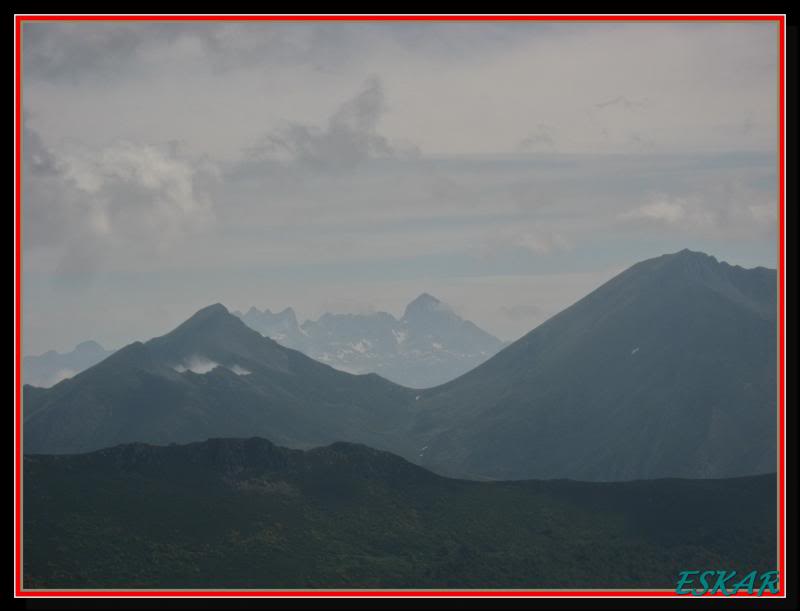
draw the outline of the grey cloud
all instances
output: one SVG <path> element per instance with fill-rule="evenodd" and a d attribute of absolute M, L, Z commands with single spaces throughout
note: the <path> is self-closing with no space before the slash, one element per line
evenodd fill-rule
<path fill-rule="evenodd" d="M 639 100 L 634 100 L 624 96 L 617 96 L 617 97 L 594 104 L 594 107 L 598 109 L 603 109 L 613 107 L 621 108 L 625 110 L 641 110 L 647 108 L 649 104 L 649 101 L 646 97 Z"/>
<path fill-rule="evenodd" d="M 521 141 L 517 147 L 520 152 L 552 152 L 556 150 L 556 142 L 554 136 L 554 130 L 550 126 L 540 123 L 533 132 Z"/>
<path fill-rule="evenodd" d="M 54 175 L 59 172 L 59 165 L 56 157 L 53 153 L 44 143 L 39 133 L 33 130 L 29 126 L 29 116 L 23 116 L 22 135 L 22 147 L 23 155 L 22 166 L 23 172 L 41 176 Z"/>
<path fill-rule="evenodd" d="M 302 36 L 302 30 L 288 31 L 284 28 L 265 27 L 256 31 L 234 22 L 145 22 L 93 21 L 89 22 L 32 22 L 23 24 L 23 67 L 27 78 L 77 82 L 87 78 L 107 81 L 138 76 L 168 64 L 173 57 L 195 53 L 206 67 L 218 70 L 225 70 L 257 62 L 305 61 L 310 52 L 310 36 Z"/>
<path fill-rule="evenodd" d="M 73 81 L 97 77 L 112 79 L 131 76 L 147 66 L 139 65 L 143 54 L 150 54 L 168 63 L 171 57 L 187 52 L 177 47 L 182 43 L 200 53 L 203 64 L 214 70 L 223 71 L 274 64 L 283 65 L 305 65 L 318 70 L 333 70 L 366 57 L 377 44 L 394 46 L 403 52 L 462 61 L 477 54 L 485 55 L 528 40 L 531 32 L 546 34 L 554 28 L 547 24 L 528 24 L 523 29 L 516 24 L 377 22 L 279 22 L 242 20 L 211 22 L 152 21 L 148 22 L 93 21 L 31 22 L 23 24 L 23 58 L 26 77 L 65 81 Z"/>
<path fill-rule="evenodd" d="M 527 253 L 536 256 L 547 256 L 570 250 L 572 246 L 562 233 L 551 228 L 542 226 L 534 223 L 521 226 L 511 226 L 500 229 L 494 229 L 487 232 L 483 240 L 477 247 L 477 252 L 480 257 L 486 259 L 496 258 L 516 252 Z"/>
<path fill-rule="evenodd" d="M 628 141 L 630 145 L 634 150 L 638 150 L 644 152 L 654 151 L 657 147 L 656 141 L 653 138 L 638 132 L 633 132 L 628 136 Z"/>
<path fill-rule="evenodd" d="M 415 156 L 418 152 L 414 147 L 404 147 L 390 141 L 377 131 L 378 122 L 385 111 L 385 98 L 382 84 L 379 78 L 374 76 L 367 79 L 359 93 L 342 104 L 329 119 L 325 127 L 296 123 L 289 123 L 268 133 L 246 152 L 247 157 L 258 160 L 271 160 L 316 170 L 336 170 L 351 169 L 370 159 Z"/>
<path fill-rule="evenodd" d="M 104 260 L 120 251 L 136 256 L 165 252 L 183 237 L 197 230 L 213 218 L 213 204 L 209 196 L 210 185 L 215 181 L 216 171 L 212 163 L 185 156 L 175 144 L 163 146 L 147 145 L 126 141 L 117 141 L 101 149 L 74 146 L 57 151 L 47 147 L 38 133 L 26 123 L 23 128 L 23 153 L 25 170 L 23 174 L 24 240 L 26 251 L 48 251 L 56 258 L 56 275 L 63 274 L 73 277 L 88 277 L 102 267 Z"/>
<path fill-rule="evenodd" d="M 177 31 L 158 27 L 147 28 L 145 37 L 143 28 L 134 22 L 31 22 L 23 24 L 22 37 L 22 50 L 23 70 L 26 77 L 73 81 L 88 74 L 114 77 L 122 66 L 128 67 L 133 57 L 144 43 L 170 40 Z"/>
<path fill-rule="evenodd" d="M 644 203 L 621 212 L 617 217 L 621 223 L 681 232 L 686 235 L 733 239 L 751 239 L 757 236 L 767 237 L 774 234 L 777 220 L 777 203 L 769 193 L 755 188 L 736 178 L 721 181 L 687 193 L 652 193 Z"/>

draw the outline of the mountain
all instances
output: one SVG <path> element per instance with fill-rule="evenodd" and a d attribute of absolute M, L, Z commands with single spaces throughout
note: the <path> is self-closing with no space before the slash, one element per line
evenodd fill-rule
<path fill-rule="evenodd" d="M 620 480 L 667 477 L 726 477 L 775 471 L 777 426 L 776 365 L 776 271 L 764 268 L 746 269 L 720 262 L 705 254 L 686 250 L 638 263 L 516 341 L 487 362 L 454 381 L 422 393 L 415 405 L 419 415 L 409 437 L 418 440 L 421 465 L 445 474 L 496 479 L 565 477 L 587 480 Z"/>
<path fill-rule="evenodd" d="M 95 341 L 86 341 L 77 345 L 72 351 L 65 353 L 59 353 L 52 350 L 40 355 L 24 357 L 22 365 L 23 382 L 34 386 L 49 387 L 66 378 L 71 377 L 101 361 L 114 352 L 105 349 Z"/>
<path fill-rule="evenodd" d="M 444 383 L 472 369 L 500 350 L 504 343 L 471 322 L 463 320 L 447 306 L 425 292 L 408 305 L 401 320 L 385 312 L 365 314 L 325 314 L 315 321 L 307 320 L 300 326 L 291 307 L 275 314 L 268 309 L 262 312 L 252 306 L 245 314 L 235 313 L 250 327 L 285 346 L 301 351 L 313 358 L 350 373 L 376 373 L 399 384 L 414 388 L 425 388 Z"/>
<path fill-rule="evenodd" d="M 650 588 L 674 589 L 679 571 L 708 568 L 746 572 L 774 570 L 776 557 L 775 476 L 762 476 L 724 480 L 660 480 L 613 483 L 558 481 L 482 482 L 444 479 L 390 454 L 359 445 L 340 443 L 303 452 L 278 447 L 263 439 L 218 439 L 182 446 L 126 445 L 83 455 L 27 456 L 24 461 L 23 585 L 28 588 Z"/>
<path fill-rule="evenodd" d="M 258 334 L 220 305 L 216 304 L 201 310 L 170 333 L 147 342 L 130 344 L 91 368 L 48 389 L 24 386 L 24 452 L 69 453 L 87 451 L 133 441 L 160 443 L 197 441 L 217 436 L 265 435 L 290 446 L 307 447 L 342 440 L 356 440 L 384 447 L 390 444 L 386 440 L 409 412 L 401 408 L 410 402 L 414 393 L 374 375 L 355 376 L 335 370 Z"/>
<path fill-rule="evenodd" d="M 775 472 L 776 464 L 777 403 L 776 390 L 776 271 L 732 266 L 700 253 L 685 251 L 637 263 L 465 375 L 445 384 L 423 391 L 401 387 L 373 374 L 351 376 L 259 335 L 220 305 L 205 308 L 166 336 L 125 347 L 93 367 L 48 389 L 24 387 L 24 451 L 40 453 L 82 452 L 128 442 L 183 443 L 221 436 L 265 436 L 290 447 L 303 448 L 339 441 L 359 442 L 396 453 L 440 474 L 477 479 L 535 479 L 566 478 L 599 481 L 647 479 L 667 477 L 720 478 Z M 425 297 L 403 317 L 442 317 L 430 333 L 446 335 L 455 318 Z"/>
<path fill-rule="evenodd" d="M 235 313 L 246 324 L 251 328 L 285 346 L 301 351 L 307 340 L 307 336 L 302 332 L 293 309 L 287 308 L 280 312 L 274 314 L 268 309 L 262 312 L 252 306 L 245 314 Z"/>

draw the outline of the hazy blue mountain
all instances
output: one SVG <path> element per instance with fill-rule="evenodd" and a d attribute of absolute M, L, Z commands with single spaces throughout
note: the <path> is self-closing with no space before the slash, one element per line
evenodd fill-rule
<path fill-rule="evenodd" d="M 26 386 L 24 390 L 24 452 L 68 453 L 86 451 L 133 441 L 160 443 L 195 441 L 221 435 L 265 435 L 291 446 L 304 447 L 341 440 L 357 440 L 383 447 L 405 413 L 413 392 L 372 374 L 360 376 L 343 373 L 265 338 L 217 304 L 201 310 L 169 334 L 148 341 L 131 343 L 93 367 L 46 390 Z"/>
<path fill-rule="evenodd" d="M 287 308 L 280 312 L 274 314 L 267 308 L 263 312 L 252 306 L 245 314 L 233 313 L 242 319 L 249 327 L 287 347 L 302 351 L 308 337 L 301 331 L 293 308 Z"/>
<path fill-rule="evenodd" d="M 589 480 L 617 480 L 665 477 L 723 477 L 772 472 L 776 470 L 777 403 L 776 388 L 776 271 L 763 268 L 747 269 L 722 263 L 707 255 L 686 250 L 637 263 L 456 381 L 421 393 L 415 427 L 410 436 L 420 443 L 419 463 L 442 473 L 491 478 L 571 478 Z"/>
<path fill-rule="evenodd" d="M 192 445 L 159 447 L 134 444 L 82 455 L 29 456 L 24 459 L 24 587 L 37 588 L 653 588 L 674 589 L 679 571 L 698 568 L 736 570 L 740 572 L 775 570 L 775 477 L 770 475 L 726 480 L 658 480 L 617 483 L 592 483 L 568 481 L 477 482 L 442 478 L 393 455 L 360 445 L 338 443 L 305 452 L 278 447 L 263 439 L 216 439 Z"/>
<path fill-rule="evenodd" d="M 59 353 L 52 350 L 38 356 L 27 356 L 23 358 L 22 369 L 23 383 L 41 387 L 50 387 L 62 380 L 73 376 L 99 362 L 114 352 L 105 349 L 95 341 L 86 341 L 77 345 L 72 351 L 65 353 Z"/>
<path fill-rule="evenodd" d="M 308 320 L 299 326 L 293 310 L 289 308 L 277 314 L 252 308 L 245 314 L 236 313 L 248 326 L 286 346 L 301 351 L 315 359 L 350 373 L 376 373 L 396 383 L 415 388 L 431 387 L 448 381 L 468 371 L 499 351 L 503 345 L 501 341 L 470 322 L 462 319 L 447 306 L 429 294 L 422 294 L 407 306 L 403 317 L 399 320 L 385 312 L 365 314 L 325 314 L 315 321 Z"/>

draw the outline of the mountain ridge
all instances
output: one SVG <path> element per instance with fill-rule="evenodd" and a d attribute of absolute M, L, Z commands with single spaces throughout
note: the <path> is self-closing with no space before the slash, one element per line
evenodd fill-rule
<path fill-rule="evenodd" d="M 430 387 L 459 376 L 490 357 L 503 347 L 504 343 L 473 323 L 462 319 L 448 306 L 428 293 L 423 293 L 406 305 L 403 316 L 399 319 L 386 312 L 374 312 L 367 314 L 341 314 L 325 313 L 316 320 L 307 320 L 299 325 L 293 309 L 287 308 L 275 314 L 268 308 L 261 312 L 252 305 L 245 314 L 236 313 L 248 326 L 288 347 L 298 350 L 315 359 L 350 373 L 376 373 L 393 382 L 415 388 Z"/>
<path fill-rule="evenodd" d="M 23 358 L 22 365 L 23 383 L 44 388 L 50 387 L 65 379 L 69 378 L 96 364 L 114 352 L 113 350 L 107 350 L 97 342 L 93 340 L 87 340 L 78 344 L 70 351 L 62 353 L 53 350 L 37 355 L 28 355 Z"/>
<path fill-rule="evenodd" d="M 100 363 L 50 389 L 23 388 L 25 452 L 82 452 L 132 441 L 163 443 L 196 441 L 225 434 L 235 436 L 258 433 L 301 448 L 356 437 L 379 444 L 387 429 L 405 415 L 399 407 L 410 400 L 412 391 L 373 375 L 356 376 L 340 372 L 260 335 L 218 304 L 201 310 L 169 333 L 151 340 L 129 344 Z"/>
<path fill-rule="evenodd" d="M 50 389 L 24 389 L 26 452 L 78 452 L 135 440 L 159 443 L 199 441 L 210 437 L 260 435 L 292 447 L 305 448 L 340 440 L 359 442 L 392 452 L 443 475 L 476 479 L 576 479 L 596 481 L 650 479 L 663 477 L 716 478 L 774 471 L 776 423 L 775 271 L 738 269 L 699 253 L 684 252 L 653 258 L 629 268 L 469 372 L 445 384 L 421 390 L 402 387 L 375 375 L 349 375 L 261 336 L 219 305 L 206 308 L 163 337 L 128 346 L 97 366 Z"/>

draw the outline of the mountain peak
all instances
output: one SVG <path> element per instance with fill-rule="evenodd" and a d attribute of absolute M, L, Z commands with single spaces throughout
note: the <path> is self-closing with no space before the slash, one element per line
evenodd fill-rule
<path fill-rule="evenodd" d="M 186 325 L 192 325 L 205 322 L 222 319 L 234 316 L 220 303 L 215 303 L 199 310 L 184 322 L 181 326 Z"/>
<path fill-rule="evenodd" d="M 416 314 L 431 312 L 451 311 L 449 307 L 438 299 L 428 293 L 423 293 L 409 303 L 406 307 L 403 318 L 405 319 Z"/>
<path fill-rule="evenodd" d="M 224 344 L 228 344 L 233 341 L 235 337 L 247 336 L 254 332 L 246 326 L 243 322 L 228 311 L 222 304 L 216 303 L 199 310 L 189 318 L 164 336 L 149 341 L 151 342 L 160 343 L 166 340 L 192 341 L 200 337 L 215 337 Z"/>
<path fill-rule="evenodd" d="M 79 352 L 89 352 L 93 353 L 98 352 L 104 352 L 105 350 L 99 343 L 93 340 L 88 340 L 80 343 L 75 347 L 74 351 Z"/>
<path fill-rule="evenodd" d="M 694 260 L 712 262 L 718 262 L 716 258 L 708 254 L 701 251 L 695 251 L 685 248 L 677 252 L 663 255 L 664 257 L 672 259 Z"/>
<path fill-rule="evenodd" d="M 228 309 L 223 305 L 218 302 L 200 309 L 196 312 L 194 316 L 203 315 L 210 315 L 229 314 Z"/>
<path fill-rule="evenodd" d="M 277 313 L 276 312 L 276 316 L 284 320 L 292 321 L 297 324 L 296 314 L 292 307 L 286 307 L 285 309 Z"/>

